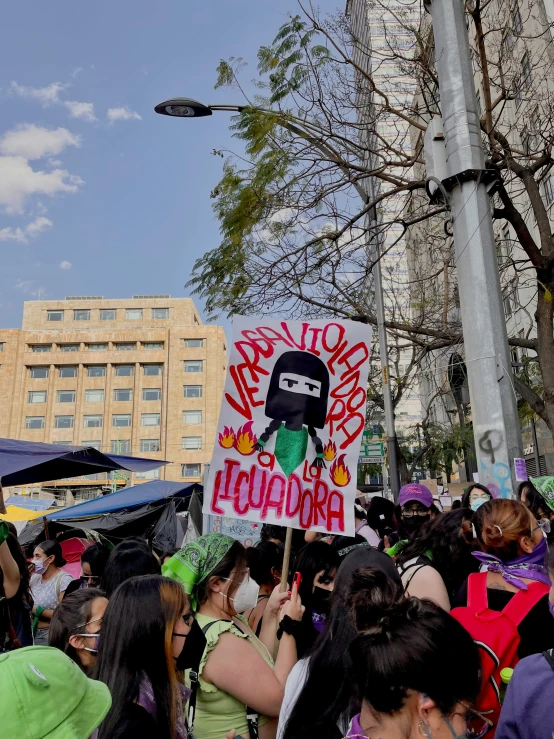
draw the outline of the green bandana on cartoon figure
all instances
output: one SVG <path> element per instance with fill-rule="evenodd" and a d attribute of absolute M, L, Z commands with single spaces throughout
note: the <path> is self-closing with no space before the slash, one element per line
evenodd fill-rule
<path fill-rule="evenodd" d="M 554 476 L 544 476 L 542 477 L 534 478 L 530 477 L 529 479 L 538 492 L 542 495 L 550 509 L 554 511 Z"/>
<path fill-rule="evenodd" d="M 308 442 L 308 431 L 304 426 L 299 430 L 293 430 L 287 429 L 283 423 L 277 431 L 274 453 L 277 460 L 287 478 L 293 472 L 299 467 L 306 458 L 306 454 Z"/>
<path fill-rule="evenodd" d="M 235 540 L 227 535 L 213 533 L 200 537 L 183 547 L 162 566 L 162 575 L 180 583 L 185 591 L 191 598 L 192 610 L 196 610 L 197 603 L 194 594 L 194 589 L 196 585 L 206 580 L 227 554 Z"/>

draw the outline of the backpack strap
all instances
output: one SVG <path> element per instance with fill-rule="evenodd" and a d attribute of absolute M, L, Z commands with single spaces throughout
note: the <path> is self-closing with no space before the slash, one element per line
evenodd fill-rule
<path fill-rule="evenodd" d="M 191 685 L 191 694 L 188 703 L 187 726 L 190 737 L 193 731 L 196 708 L 198 686 L 199 684 L 199 669 L 202 656 L 201 654 L 198 663 L 190 669 L 189 678 Z M 222 619 L 217 619 L 206 624 L 202 629 L 202 633 L 205 635 L 214 623 L 224 620 Z"/>
<path fill-rule="evenodd" d="M 400 574 L 401 578 L 404 574 L 410 570 L 413 570 L 404 586 L 404 590 L 408 591 L 410 585 L 414 577 L 419 571 L 425 567 L 430 565 L 415 562 L 404 569 Z"/>
<path fill-rule="evenodd" d="M 553 671 L 554 671 L 554 650 L 550 648 L 550 650 L 543 652 L 543 655 Z"/>
<path fill-rule="evenodd" d="M 479 613 L 488 608 L 487 579 L 487 572 L 475 573 L 469 575 L 467 591 L 467 607 L 475 613 Z"/>
<path fill-rule="evenodd" d="M 528 583 L 528 589 L 517 592 L 510 600 L 501 613 L 507 616 L 517 628 L 533 607 L 550 591 L 546 584 L 538 582 Z"/>

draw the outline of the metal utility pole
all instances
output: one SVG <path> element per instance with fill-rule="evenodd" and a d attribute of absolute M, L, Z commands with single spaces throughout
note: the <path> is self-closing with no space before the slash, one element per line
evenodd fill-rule
<path fill-rule="evenodd" d="M 511 376 L 511 363 L 506 330 L 487 183 L 487 179 L 468 37 L 462 0 L 424 0 L 432 17 L 447 163 L 447 177 L 441 182 L 447 192 L 451 210 L 463 332 L 479 475 L 480 482 L 495 490 L 502 497 L 513 497 L 517 486 L 512 459 L 523 456 L 515 393 Z"/>

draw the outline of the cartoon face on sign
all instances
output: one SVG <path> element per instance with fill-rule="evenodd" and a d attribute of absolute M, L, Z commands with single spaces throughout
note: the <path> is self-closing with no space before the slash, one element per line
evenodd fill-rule
<path fill-rule="evenodd" d="M 272 420 L 269 425 L 259 437 L 257 447 L 258 451 L 263 451 L 271 436 L 276 432 L 275 448 L 274 452 L 276 460 L 287 477 L 303 463 L 306 458 L 309 435 L 315 446 L 316 455 L 312 465 L 319 467 L 325 467 L 322 442 L 317 435 L 316 429 L 323 429 L 325 424 L 329 391 L 329 372 L 323 361 L 312 354 L 301 351 L 289 351 L 281 355 L 274 365 L 265 404 L 265 415 Z"/>

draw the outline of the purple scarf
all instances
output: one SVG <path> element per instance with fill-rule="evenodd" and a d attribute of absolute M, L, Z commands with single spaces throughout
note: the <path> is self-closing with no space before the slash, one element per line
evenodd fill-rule
<path fill-rule="evenodd" d="M 145 675 L 140 682 L 138 703 L 151 715 L 155 718 L 157 712 L 155 699 L 151 683 Z M 179 682 L 179 688 L 181 695 L 181 704 L 178 706 L 177 715 L 176 736 L 180 739 L 186 739 L 187 733 L 185 729 L 184 712 L 185 705 L 192 691 Z"/>
<path fill-rule="evenodd" d="M 507 582 L 520 589 L 527 590 L 527 584 L 519 578 L 524 578 L 538 581 L 550 587 L 551 581 L 544 563 L 548 548 L 546 539 L 544 537 L 530 554 L 525 554 L 518 558 L 504 562 L 494 555 L 481 552 L 472 552 L 473 556 L 483 564 L 486 571 L 499 572 Z"/>

